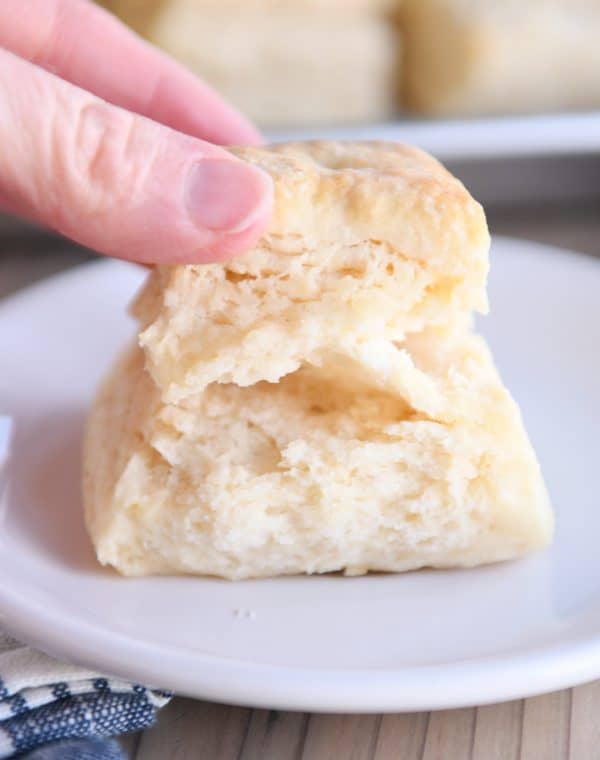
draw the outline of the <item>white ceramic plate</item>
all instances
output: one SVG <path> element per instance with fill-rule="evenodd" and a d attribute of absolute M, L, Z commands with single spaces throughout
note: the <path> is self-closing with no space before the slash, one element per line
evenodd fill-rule
<path fill-rule="evenodd" d="M 554 548 L 527 560 L 469 571 L 422 572 L 393 576 L 291 578 L 237 583 L 190 577 L 125 580 L 97 565 L 82 525 L 79 494 L 79 443 L 83 415 L 96 382 L 132 329 L 123 308 L 141 279 L 140 270 L 115 262 L 94 263 L 31 288 L 0 306 L 0 411 L 14 419 L 13 441 L 7 466 L 0 526 L 0 623 L 18 636 L 61 657 L 197 697 L 269 707 L 330 711 L 389 711 L 443 708 L 514 698 L 569 685 L 600 676 L 600 488 L 600 261 L 519 241 L 497 240 L 493 246 L 491 287 L 492 315 L 481 322 L 506 380 L 521 404 L 557 510 L 557 533 Z"/>

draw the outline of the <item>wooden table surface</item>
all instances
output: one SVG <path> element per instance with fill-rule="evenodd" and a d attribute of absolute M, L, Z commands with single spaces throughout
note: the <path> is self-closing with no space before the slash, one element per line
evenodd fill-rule
<path fill-rule="evenodd" d="M 384 715 L 331 715 L 291 713 L 229 707 L 176 697 L 162 712 L 154 728 L 122 739 L 130 757 L 139 760 L 562 760 L 600 760 L 600 681 L 547 695 L 497 705 L 428 713 Z M 575 208 L 543 206 L 488 212 L 492 232 L 546 242 L 600 256 L 600 203 L 590 202 Z M 8 228 L 4 233 L 0 227 L 0 297 L 42 277 L 78 263 L 89 254 L 51 237 Z"/>

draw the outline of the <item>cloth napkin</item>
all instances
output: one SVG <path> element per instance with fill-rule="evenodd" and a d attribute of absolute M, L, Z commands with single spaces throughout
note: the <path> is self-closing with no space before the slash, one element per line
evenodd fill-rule
<path fill-rule="evenodd" d="M 74 666 L 60 663 L 42 653 L 22 645 L 0 631 L 0 759 L 16 756 L 33 760 L 120 760 L 124 757 L 117 743 L 105 738 L 146 728 L 153 723 L 158 709 L 170 700 L 170 693 L 108 677 Z"/>

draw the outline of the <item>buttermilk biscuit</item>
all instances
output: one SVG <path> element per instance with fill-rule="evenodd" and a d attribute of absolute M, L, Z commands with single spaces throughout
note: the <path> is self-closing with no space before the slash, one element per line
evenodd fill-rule
<path fill-rule="evenodd" d="M 151 28 L 157 16 L 164 7 L 168 0 L 95 0 L 101 5 L 121 19 L 126 24 L 139 34 L 146 36 Z"/>
<path fill-rule="evenodd" d="M 181 572 L 244 578 L 294 573 L 400 571 L 423 567 L 468 566 L 516 557 L 547 544 L 552 534 L 552 516 L 540 471 L 515 405 L 499 379 L 485 344 L 468 329 L 471 309 L 485 306 L 488 237 L 483 213 L 464 188 L 435 161 L 413 149 L 387 144 L 310 143 L 240 150 L 235 153 L 269 171 L 275 180 L 275 213 L 267 233 L 252 251 L 237 260 L 206 267 L 179 266 L 154 272 L 132 309 L 140 323 L 139 344 L 127 350 L 101 388 L 88 419 L 84 455 L 84 499 L 87 524 L 100 561 L 128 575 Z"/>
<path fill-rule="evenodd" d="M 403 60 L 405 100 L 414 110 L 443 115 L 523 112 L 596 106 L 600 104 L 600 48 L 597 43 L 600 20 L 600 4 L 595 0 L 506 0 L 502 3 L 491 0 L 405 0 L 401 13 L 405 55 Z"/>
<path fill-rule="evenodd" d="M 200 4 L 186 0 L 172 0 L 155 14 L 146 34 L 152 42 L 180 61 L 214 87 L 224 97 L 261 125 L 276 126 L 364 122 L 386 119 L 395 112 L 399 62 L 400 58 L 397 35 L 393 27 L 377 14 L 340 13 L 332 9 L 318 13 L 306 8 L 269 10 L 246 6 L 229 10 L 220 7 L 211 12 Z"/>
<path fill-rule="evenodd" d="M 419 150 L 395 144 L 316 142 L 275 146 L 269 149 L 243 148 L 234 152 L 270 173 L 275 182 L 275 213 L 267 234 L 250 253 L 222 264 L 156 270 L 133 309 L 143 327 L 140 337 L 150 373 L 169 403 L 199 392 L 212 382 L 231 382 L 244 387 L 263 379 L 274 382 L 303 364 L 358 363 L 377 382 L 391 386 L 402 367 L 413 364 L 402 345 L 407 334 L 422 331 L 425 326 L 462 327 L 473 309 L 486 310 L 485 283 L 488 266 L 489 239 L 483 211 L 461 184 L 436 161 Z M 440 410 L 431 406 L 426 411 L 436 414 Z"/>
<path fill-rule="evenodd" d="M 337 12 L 345 15 L 362 14 L 385 13 L 396 11 L 400 0 L 97 0 L 97 2 L 110 10 L 135 28 L 143 28 L 149 19 L 151 20 L 156 12 L 170 7 L 186 5 L 200 13 L 225 13 L 233 14 L 246 11 L 266 13 L 297 12 L 326 13 Z"/>
<path fill-rule="evenodd" d="M 464 372 L 486 376 L 486 393 L 479 397 L 473 418 L 448 425 L 417 413 L 402 398 L 369 390 L 352 391 L 306 367 L 285 377 L 276 386 L 262 381 L 248 388 L 216 383 L 179 405 L 165 405 L 144 366 L 143 354 L 136 345 L 125 355 L 101 390 L 89 420 L 85 456 L 86 519 L 100 560 L 129 576 L 157 573 L 193 573 L 217 575 L 233 579 L 294 573 L 400 571 L 423 567 L 469 566 L 516 557 L 546 544 L 551 536 L 552 520 L 539 470 L 515 406 L 495 374 L 488 353 L 478 338 L 466 336 L 456 355 L 445 360 Z M 463 353 L 471 357 L 471 368 L 460 367 Z"/>
<path fill-rule="evenodd" d="M 250 10 L 273 13 L 278 12 L 299 12 L 303 11 L 318 12 L 334 12 L 346 15 L 359 13 L 368 14 L 387 12 L 396 10 L 402 0 L 161 0 L 164 6 L 171 5 L 175 3 L 183 3 L 205 11 L 228 11 L 233 13 Z"/>

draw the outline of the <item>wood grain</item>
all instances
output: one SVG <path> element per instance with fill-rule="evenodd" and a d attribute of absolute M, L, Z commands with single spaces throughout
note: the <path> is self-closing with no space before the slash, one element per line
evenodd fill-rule
<path fill-rule="evenodd" d="M 575 688 L 529 699 L 469 709 L 394 715 L 316 715 L 260 710 L 254 711 L 178 698 L 162 711 L 156 726 L 142 734 L 122 738 L 129 760 L 291 760 L 600 760 L 600 681 Z"/>
<path fill-rule="evenodd" d="M 580 686 L 572 689 L 570 719 L 569 760 L 600 760 L 600 680 L 592 683 Z"/>
<path fill-rule="evenodd" d="M 568 757 L 571 708 L 571 694 L 570 689 L 545 695 L 526 700 L 524 709 L 520 760 L 563 760 Z M 580 760 L 587 760 L 586 754 Z"/>
<path fill-rule="evenodd" d="M 422 760 L 442 760 L 470 758 L 473 745 L 476 712 L 474 708 L 455 710 L 447 710 L 430 713 L 422 756 Z"/>
<path fill-rule="evenodd" d="M 155 725 L 144 733 L 138 747 L 137 760 L 231 760 L 239 757 L 249 726 L 251 710 L 185 699 L 176 699 L 162 710 Z"/>
<path fill-rule="evenodd" d="M 477 708 L 474 733 L 473 748 L 471 760 L 519 760 L 522 730 L 524 705 L 522 701 L 511 702 Z"/>
<path fill-rule="evenodd" d="M 252 715 L 242 749 L 239 756 L 239 760 L 296 760 L 302 753 L 306 736 L 308 721 L 308 716 L 301 713 L 291 713 L 261 710 L 255 710 Z"/>
<path fill-rule="evenodd" d="M 126 734 L 119 737 L 119 743 L 127 760 L 135 760 L 139 744 L 141 740 L 142 732 L 136 732 L 134 733 Z"/>
<path fill-rule="evenodd" d="M 404 760 L 421 760 L 423 752 L 429 717 L 427 713 L 383 715 L 374 749 L 374 760 L 395 760 L 400 757 Z"/>
<path fill-rule="evenodd" d="M 371 760 L 376 742 L 380 719 L 374 715 L 329 715 L 315 714 L 310 717 L 302 754 L 298 756 L 303 760 Z"/>

